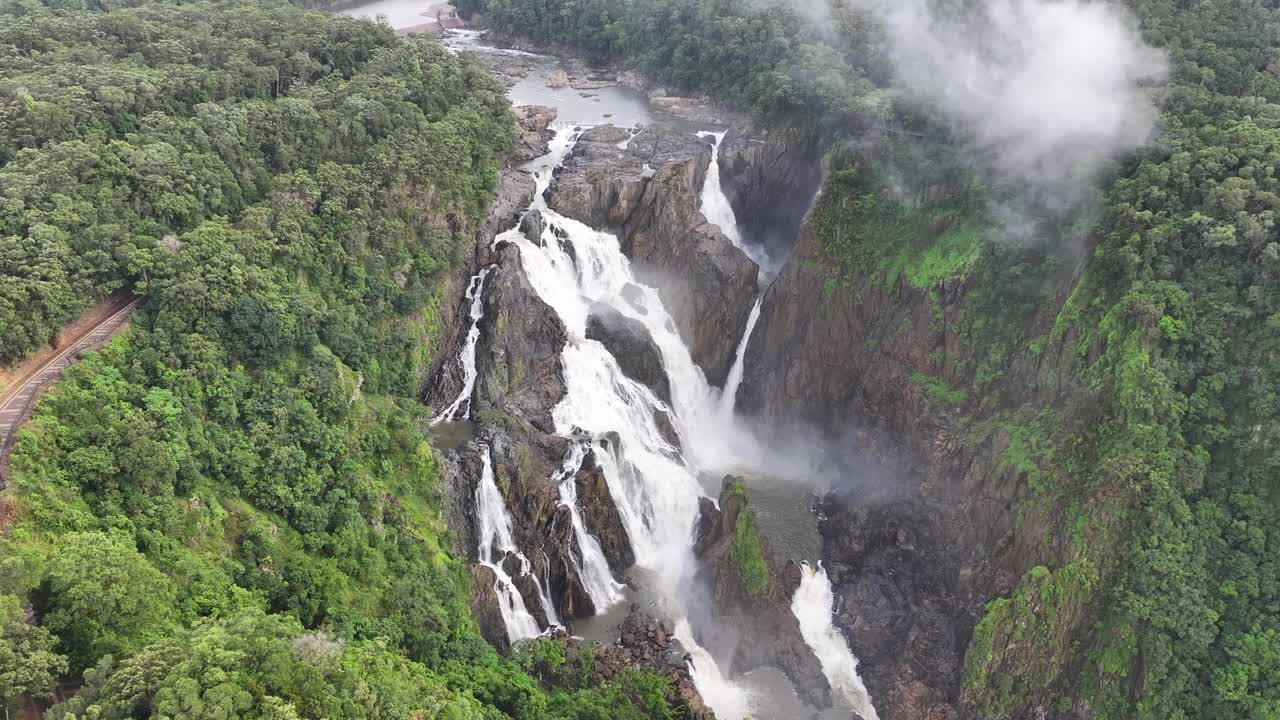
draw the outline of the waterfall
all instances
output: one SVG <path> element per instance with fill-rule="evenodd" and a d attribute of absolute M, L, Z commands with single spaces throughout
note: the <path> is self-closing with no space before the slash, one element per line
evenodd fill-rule
<path fill-rule="evenodd" d="M 497 577 L 494 588 L 499 600 L 498 604 L 510 642 L 539 636 L 541 630 L 537 622 L 529 612 L 520 593 L 502 565 L 508 553 L 516 555 L 521 563 L 521 574 L 528 573 L 530 563 L 519 551 L 513 539 L 512 522 L 495 481 L 489 447 L 481 444 L 482 474 L 476 492 L 476 512 L 479 528 L 479 562 L 493 571 Z M 554 608 L 546 597 L 544 589 L 535 576 L 534 580 L 538 583 L 540 596 L 549 619 L 554 616 Z M 495 560 L 493 553 L 495 546 L 500 555 Z"/>
<path fill-rule="evenodd" d="M 643 132 L 643 128 L 639 127 L 628 128 L 628 138 L 616 144 L 619 149 L 624 150 L 628 149 L 631 143 L 639 134 Z"/>
<path fill-rule="evenodd" d="M 718 160 L 720 148 L 727 131 L 722 131 L 717 133 L 704 131 L 697 133 L 698 137 L 713 139 L 712 154 L 701 193 L 701 210 L 708 221 L 719 226 L 722 231 L 736 247 L 743 250 L 742 239 L 738 230 L 736 216 L 721 186 Z"/>
<path fill-rule="evenodd" d="M 686 464 L 660 431 L 654 415 L 669 409 L 648 388 L 628 378 L 602 343 L 585 338 L 590 305 L 596 301 L 610 304 L 620 312 L 645 324 L 662 353 L 671 385 L 678 432 L 684 437 L 695 418 L 705 416 L 716 395 L 692 360 L 655 290 L 637 282 L 615 236 L 596 230 L 548 209 L 542 195 L 556 165 L 567 155 L 577 134 L 561 127 L 547 157 L 534 163 L 538 187 L 533 207 L 541 211 L 546 222 L 541 238 L 526 238 L 517 228 L 502 234 L 494 242 L 512 242 L 519 248 L 527 278 L 540 296 L 565 324 L 569 340 L 561 355 L 567 394 L 552 412 L 557 433 L 568 437 L 583 431 L 597 438 L 612 437 L 610 443 L 597 442 L 596 455 L 640 566 L 651 571 L 668 606 L 665 610 L 689 627 L 681 603 L 684 590 L 696 569 L 690 545 L 702 490 L 694 468 Z M 701 692 L 723 720 L 745 717 L 746 691 L 724 678 L 713 657 L 699 646 L 691 632 L 685 633 L 684 646 L 698 661 L 691 670 Z M 642 314 L 620 297 L 626 285 L 639 287 L 647 312 Z M 567 253 L 554 228 L 558 228 L 574 255 Z"/>
<path fill-rule="evenodd" d="M 743 719 L 752 717 L 751 696 L 730 680 L 726 678 L 708 651 L 699 645 L 694 639 L 691 627 L 687 618 L 680 618 L 674 628 L 674 636 L 688 651 L 692 659 L 689 664 L 690 675 L 707 705 L 711 707 L 717 717 L 726 720 Z"/>
<path fill-rule="evenodd" d="M 731 242 L 761 268 L 770 267 L 770 260 L 761 248 L 754 247 L 745 243 L 739 231 L 736 216 L 729 201 L 722 188 L 718 161 L 720 148 L 727 131 L 715 132 L 704 131 L 697 133 L 698 137 L 713 139 L 712 154 L 700 196 L 702 213 L 709 222 L 716 224 Z"/>
<path fill-rule="evenodd" d="M 763 294 L 758 297 L 751 310 L 744 333 L 736 352 L 735 360 L 727 377 L 720 404 L 721 416 L 732 419 L 736 400 L 736 395 L 744 374 L 745 356 L 750 338 L 760 315 L 763 298 Z"/>
<path fill-rule="evenodd" d="M 577 504 L 577 489 L 575 478 L 582 466 L 589 446 L 580 442 L 574 444 L 561 470 L 558 485 L 561 503 L 569 508 L 576 541 L 581 554 L 581 559 L 575 559 L 577 573 L 593 603 L 599 610 L 623 600 L 621 586 L 614 579 L 598 539 L 587 531 Z"/>
<path fill-rule="evenodd" d="M 802 566 L 802 580 L 792 600 L 791 609 L 799 623 L 802 636 L 817 656 L 835 695 L 866 720 L 879 720 L 866 688 L 857 672 L 858 662 L 852 653 L 845 638 L 833 624 L 834 598 L 830 582 L 825 570 L 820 565 L 816 570 L 804 562 Z"/>
<path fill-rule="evenodd" d="M 483 291 L 486 280 L 495 266 L 491 265 L 484 268 L 476 275 L 472 277 L 465 295 L 470 304 L 469 309 L 469 318 L 471 322 L 459 359 L 462 365 L 464 377 L 464 387 L 454 401 L 430 422 L 431 425 L 458 420 L 468 419 L 470 412 L 470 402 L 477 377 L 476 360 L 476 348 L 480 333 L 479 321 L 484 317 Z M 467 405 L 466 409 L 462 410 L 463 403 Z"/>

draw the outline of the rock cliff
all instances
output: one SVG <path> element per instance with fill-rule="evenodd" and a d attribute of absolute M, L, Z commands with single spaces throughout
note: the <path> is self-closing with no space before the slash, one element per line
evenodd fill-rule
<path fill-rule="evenodd" d="M 959 717 L 960 676 L 971 631 L 988 599 L 1009 592 L 1019 577 L 1035 564 L 1069 561 L 1068 549 L 1041 542 L 1050 518 L 1028 503 L 1032 466 L 1009 449 L 1018 442 L 1019 422 L 1029 414 L 1049 411 L 1068 422 L 1081 408 L 1064 406 L 1065 398 L 1089 396 L 1069 391 L 1078 361 L 1074 336 L 1052 337 L 1053 319 L 1073 285 L 1078 266 L 1067 262 L 1037 277 L 1035 287 L 1017 288 L 1014 274 L 998 275 L 992 268 L 1018 268 L 1017 262 L 976 260 L 970 270 L 923 284 L 919 274 L 869 267 L 850 272 L 830 254 L 812 217 L 790 258 L 765 293 L 759 322 L 748 347 L 737 407 L 781 429 L 796 421 L 828 430 L 832 439 L 871 463 L 876 470 L 846 480 L 827 501 L 823 522 L 824 555 L 840 604 L 836 622 L 846 630 L 883 720 Z"/>

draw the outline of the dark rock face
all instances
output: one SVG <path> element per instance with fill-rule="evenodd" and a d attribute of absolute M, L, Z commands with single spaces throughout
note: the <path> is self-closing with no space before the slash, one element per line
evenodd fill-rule
<path fill-rule="evenodd" d="M 567 341 L 566 329 L 553 309 L 542 301 L 525 276 L 519 249 L 512 244 L 498 249 L 497 267 L 491 273 L 484 296 L 485 313 L 480 322 L 481 331 L 476 353 L 475 417 L 496 413 L 522 418 L 546 433 L 552 430 L 551 410 L 564 397 L 565 388 L 560 356 Z"/>
<path fill-rule="evenodd" d="M 569 508 L 561 503 L 559 484 L 564 478 L 563 465 L 575 442 L 528 427 L 507 429 L 488 426 L 481 430 L 476 441 L 460 450 L 443 453 L 449 488 L 446 512 L 458 550 L 475 562 L 478 558 L 478 526 L 474 499 L 482 471 L 482 451 L 489 449 L 494 477 L 512 520 L 514 541 L 529 563 L 527 574 L 516 556 L 510 555 L 502 562 L 533 617 L 545 628 L 550 620 L 538 592 L 537 578 L 545 589 L 562 624 L 597 612 L 578 572 L 583 556 L 575 535 Z M 584 527 L 598 540 L 616 576 L 634 564 L 634 553 L 602 472 L 589 450 L 580 469 L 572 470 Z M 495 633 L 482 622 L 484 636 L 500 648 L 506 631 Z"/>
<path fill-rule="evenodd" d="M 556 211 L 595 227 L 618 228 L 622 250 L 633 262 L 641 280 L 657 288 L 694 360 L 713 384 L 722 385 L 730 367 L 756 292 L 758 269 L 717 227 L 708 223 L 699 210 L 700 196 L 712 147 L 692 133 L 662 128 L 649 128 L 632 139 L 625 151 L 617 146 L 629 136 L 624 129 L 603 127 L 584 132 L 548 191 L 548 202 Z"/>
<path fill-rule="evenodd" d="M 601 303 L 596 303 L 591 306 L 585 337 L 601 342 L 617 360 L 624 374 L 647 387 L 664 402 L 670 404 L 671 400 L 669 381 L 660 352 L 647 329 L 641 322 L 627 317 L 608 305 Z"/>
<path fill-rule="evenodd" d="M 969 289 L 960 281 L 947 281 L 927 290 L 860 277 L 826 288 L 832 265 L 819 239 L 806 227 L 795 251 L 765 294 L 759 321 L 748 348 L 738 407 L 762 420 L 783 425 L 796 420 L 842 435 L 841 444 L 880 465 L 879 495 L 866 494 L 866 488 L 845 488 L 833 504 L 823 529 L 824 556 L 843 609 L 836 618 L 865 666 L 867 684 L 883 720 L 947 717 L 958 708 L 962 656 L 971 630 L 988 599 L 1009 592 L 1018 578 L 1034 564 L 1058 565 L 1068 550 L 1041 542 L 1048 519 L 1024 502 L 1029 492 L 1025 479 L 1002 458 L 1010 437 L 1000 429 L 975 443 L 953 409 L 931 399 L 915 373 L 940 377 L 952 387 L 971 387 L 975 350 L 962 342 L 959 328 Z M 1019 388 L 1018 395 L 1048 406 L 1067 391 L 1075 364 L 1074 337 L 1066 337 L 1037 354 L 1028 353 L 1004 368 L 1006 382 Z M 1058 304 L 1045 302 L 1046 311 L 1033 318 L 1027 336 L 1049 335 Z M 1046 292 L 1064 294 L 1074 284 L 1068 267 Z"/>
<path fill-rule="evenodd" d="M 829 576 L 838 596 L 836 623 L 845 630 L 882 718 L 952 718 L 970 628 L 977 619 L 965 610 L 967 604 L 955 596 L 961 589 L 960 567 L 964 564 L 944 529 L 946 510 L 910 498 L 869 505 L 849 499 L 829 499 L 820 525 Z"/>
<path fill-rule="evenodd" d="M 743 580 L 735 553 L 735 540 L 744 514 L 750 512 L 745 494 L 733 491 L 734 479 L 726 476 L 718 511 L 708 499 L 700 504 L 701 515 L 696 528 L 695 553 L 703 564 L 702 575 L 710 587 L 712 604 L 718 620 L 727 628 L 736 628 L 739 634 L 732 658 L 733 672 L 744 672 L 767 664 L 781 668 L 796 686 L 797 692 L 807 703 L 819 708 L 831 707 L 831 688 L 822 671 L 821 664 L 805 641 L 789 604 L 799 583 L 798 570 L 779 571 L 773 562 L 765 537 L 757 527 L 755 541 L 760 544 L 768 569 L 768 588 L 758 594 L 750 592 Z"/>
<path fill-rule="evenodd" d="M 468 311 L 465 295 L 475 274 L 484 266 L 494 261 L 489 247 L 497 235 L 516 225 L 524 209 L 532 202 L 535 188 L 534 180 L 526 173 L 508 169 L 500 173 L 497 198 L 476 234 L 474 251 L 468 260 L 444 278 L 436 311 L 439 327 L 448 329 L 432 341 L 431 360 L 424 373 L 420 397 L 434 409 L 446 408 L 463 388 L 463 373 L 458 357 L 469 328 Z"/>
<path fill-rule="evenodd" d="M 721 185 L 736 215 L 744 241 L 764 248 L 768 256 L 780 265 L 794 248 L 800 233 L 801 223 L 812 202 L 821 183 L 823 146 L 818 139 L 800 140 L 779 135 L 754 135 L 731 130 L 723 139 L 719 154 Z"/>
<path fill-rule="evenodd" d="M 480 565 L 471 565 L 470 570 L 472 588 L 470 605 L 471 610 L 483 637 L 499 651 L 505 654 L 510 649 L 510 642 L 499 606 L 500 600 L 494 588 L 496 581 L 496 575 L 490 568 Z"/>
<path fill-rule="evenodd" d="M 603 471 L 597 463 L 594 450 L 590 450 L 574 479 L 576 486 L 584 524 L 588 532 L 597 538 L 612 571 L 619 576 L 635 564 L 636 558 L 620 514 L 613 502 Z"/>

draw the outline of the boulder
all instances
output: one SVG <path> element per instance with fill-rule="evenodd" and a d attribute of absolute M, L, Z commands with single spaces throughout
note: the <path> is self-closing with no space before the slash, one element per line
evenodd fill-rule
<path fill-rule="evenodd" d="M 535 243 L 541 243 L 541 239 L 545 225 L 545 221 L 540 211 L 536 209 L 528 211 L 521 219 L 519 227 L 520 231 L 526 238 Z"/>
<path fill-rule="evenodd" d="M 555 108 L 547 106 L 518 106 L 512 109 L 520 132 L 511 154 L 511 159 L 517 162 L 525 162 L 546 155 L 549 151 L 549 143 L 555 133 L 550 128 L 551 123 L 557 118 L 558 112 Z"/>
<path fill-rule="evenodd" d="M 548 88 L 557 89 L 570 86 L 570 78 L 567 72 L 561 69 L 556 69 L 548 77 L 545 83 Z"/>
<path fill-rule="evenodd" d="M 661 353 L 644 324 L 619 312 L 611 306 L 603 303 L 595 303 L 591 306 L 586 331 L 586 338 L 601 342 L 617 360 L 622 371 L 628 377 L 647 387 L 660 399 L 669 405 L 671 401 L 670 386 Z"/>
<path fill-rule="evenodd" d="M 606 478 L 595 457 L 595 450 L 590 450 L 574 478 L 581 512 L 586 530 L 598 540 L 611 569 L 619 577 L 635 563 L 636 558 L 620 514 L 612 499 Z"/>

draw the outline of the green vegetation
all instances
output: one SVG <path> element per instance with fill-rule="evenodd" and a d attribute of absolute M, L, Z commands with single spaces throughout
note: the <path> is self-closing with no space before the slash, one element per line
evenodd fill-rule
<path fill-rule="evenodd" d="M 768 566 L 756 524 L 755 516 L 749 505 L 746 489 L 742 481 L 735 481 L 730 489 L 731 496 L 741 499 L 742 507 L 735 526 L 733 548 L 735 565 L 744 588 L 750 595 L 762 595 L 768 591 L 770 583 Z"/>
<path fill-rule="evenodd" d="M 924 387 L 929 397 L 934 400 L 945 405 L 959 405 L 965 402 L 967 395 L 966 391 L 949 387 L 944 380 L 924 373 L 917 372 L 912 375 L 913 382 Z"/>
<path fill-rule="evenodd" d="M 514 133 L 502 86 L 429 39 L 399 39 L 383 25 L 307 12 L 279 2 L 104 3 L 52 0 L 4 4 L 0 23 L 0 363 L 23 357 L 95 297 L 128 286 L 147 300 L 129 332 L 68 370 L 21 433 L 0 503 L 0 700 L 8 711 L 23 697 L 45 699 L 58 679 L 84 682 L 78 694 L 47 711 L 50 718 L 233 717 L 256 718 L 599 718 L 602 704 L 634 718 L 664 693 L 658 678 L 640 674 L 585 689 L 547 690 L 481 640 L 469 611 L 470 577 L 450 547 L 440 509 L 441 478 L 425 436 L 426 411 L 414 397 L 429 351 L 441 276 L 463 257 L 492 198 L 500 159 Z"/>
<path fill-rule="evenodd" d="M 810 214 L 809 227 L 821 238 L 836 281 L 846 286 L 867 279 L 894 289 L 902 279 L 909 287 L 930 291 L 944 282 L 965 280 L 987 253 L 982 187 L 976 185 L 964 186 L 963 170 L 953 167 L 929 166 L 918 158 L 918 149 L 903 146 L 882 162 L 893 168 L 907 167 L 911 175 L 931 174 L 931 181 L 921 185 L 948 186 L 949 182 L 967 188 L 931 204 L 923 198 L 887 196 L 885 189 L 888 180 L 881 177 L 870 162 L 840 148 L 828 155 L 826 183 Z"/>
<path fill-rule="evenodd" d="M 746 0 L 461 0 L 455 4 L 462 13 L 484 13 L 487 22 L 498 30 L 530 37 L 536 41 L 566 44 L 624 62 L 663 83 L 690 90 L 707 92 L 782 125 L 821 123 L 829 127 L 874 124 L 888 117 L 889 101 L 872 79 L 883 74 L 885 64 L 863 18 L 842 6 L 832 7 L 832 28 L 816 28 L 788 3 L 762 3 Z"/>

